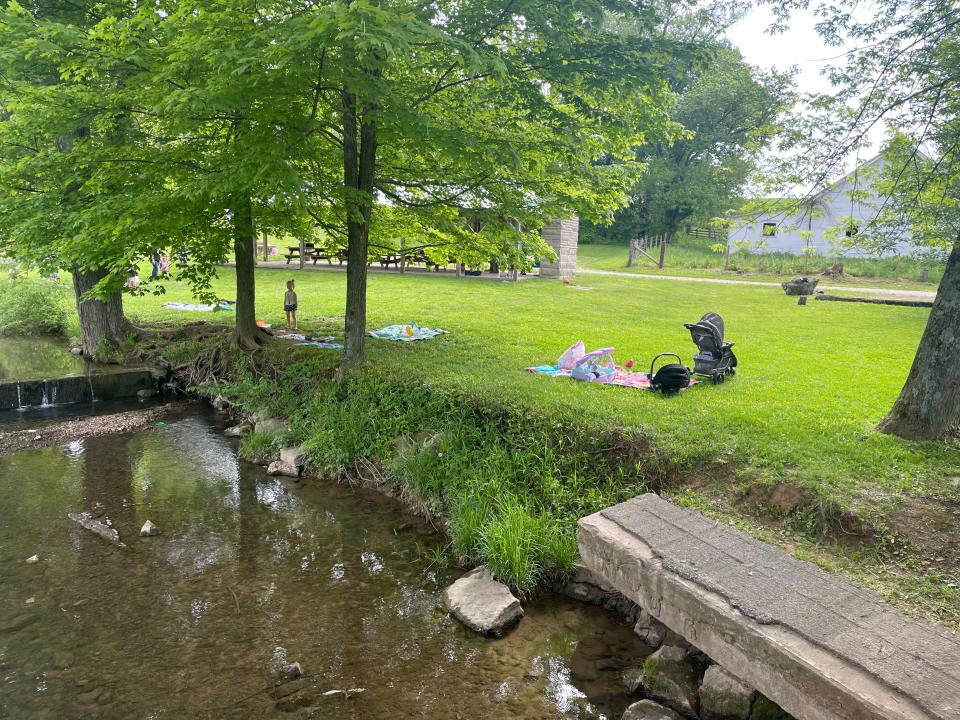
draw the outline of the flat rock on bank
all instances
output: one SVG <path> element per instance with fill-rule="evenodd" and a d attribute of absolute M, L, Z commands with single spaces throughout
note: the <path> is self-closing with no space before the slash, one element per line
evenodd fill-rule
<path fill-rule="evenodd" d="M 500 636 L 517 622 L 524 615 L 519 601 L 510 591 L 507 586 L 495 580 L 489 570 L 484 566 L 480 566 L 459 579 L 444 591 L 442 599 L 445 608 L 466 626 L 480 633 Z"/>

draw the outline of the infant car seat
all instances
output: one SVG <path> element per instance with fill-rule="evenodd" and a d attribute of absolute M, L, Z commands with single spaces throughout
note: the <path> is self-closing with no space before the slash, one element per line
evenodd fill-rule
<path fill-rule="evenodd" d="M 691 380 L 690 369 L 683 365 L 680 356 L 673 353 L 661 353 L 652 360 L 650 372 L 647 376 L 652 389 L 668 394 L 676 393 L 690 386 Z M 678 362 L 663 364 L 660 368 L 655 370 L 656 362 L 663 357 L 675 357 Z"/>

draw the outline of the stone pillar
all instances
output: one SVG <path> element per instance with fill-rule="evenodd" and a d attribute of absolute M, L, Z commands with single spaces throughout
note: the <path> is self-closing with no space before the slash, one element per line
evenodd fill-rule
<path fill-rule="evenodd" d="M 574 215 L 566 219 L 556 219 L 544 225 L 541 231 L 541 236 L 554 250 L 558 256 L 555 262 L 541 262 L 540 277 L 560 278 L 564 277 L 573 278 L 575 275 L 579 225 L 579 218 Z"/>

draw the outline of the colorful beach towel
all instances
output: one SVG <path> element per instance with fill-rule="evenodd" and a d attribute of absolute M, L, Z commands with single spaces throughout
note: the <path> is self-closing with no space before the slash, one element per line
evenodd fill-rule
<path fill-rule="evenodd" d="M 555 364 L 528 367 L 526 370 L 535 374 L 557 377 L 569 377 L 576 380 L 596 382 L 603 384 L 647 390 L 652 389 L 646 373 L 633 371 L 613 363 L 612 354 L 614 348 L 609 347 L 587 353 L 583 341 L 579 339 L 562 354 Z M 696 380 L 691 378 L 691 385 L 696 384 Z"/>
<path fill-rule="evenodd" d="M 376 330 L 372 330 L 368 332 L 369 336 L 376 338 L 394 341 L 400 341 L 405 342 L 430 339 L 442 334 L 447 334 L 447 330 L 424 328 L 412 322 L 412 323 L 392 325 Z"/>
<path fill-rule="evenodd" d="M 197 304 L 177 302 L 172 302 L 164 303 L 163 307 L 180 311 L 205 312 L 209 312 L 217 310 L 226 311 L 233 311 L 233 306 L 224 300 L 216 304 Z"/>
<path fill-rule="evenodd" d="M 650 384 L 645 374 L 641 372 L 633 372 L 617 365 L 613 377 L 601 384 L 615 385 L 639 389 L 650 389 Z M 571 377 L 571 371 L 563 369 L 555 365 L 543 365 L 525 368 L 528 372 L 553 377 Z"/>

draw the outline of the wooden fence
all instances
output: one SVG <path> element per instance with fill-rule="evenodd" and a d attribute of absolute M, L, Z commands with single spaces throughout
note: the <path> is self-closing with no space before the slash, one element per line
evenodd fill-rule
<path fill-rule="evenodd" d="M 671 241 L 672 236 L 668 234 L 662 234 L 653 236 L 644 236 L 630 242 L 627 267 L 632 267 L 638 259 L 638 256 L 642 256 L 657 264 L 658 268 L 664 268 L 666 250 L 667 246 Z"/>
<path fill-rule="evenodd" d="M 722 240 L 726 238 L 726 231 L 713 228 L 705 228 L 694 226 L 686 226 L 686 234 L 692 238 L 718 240 Z"/>

